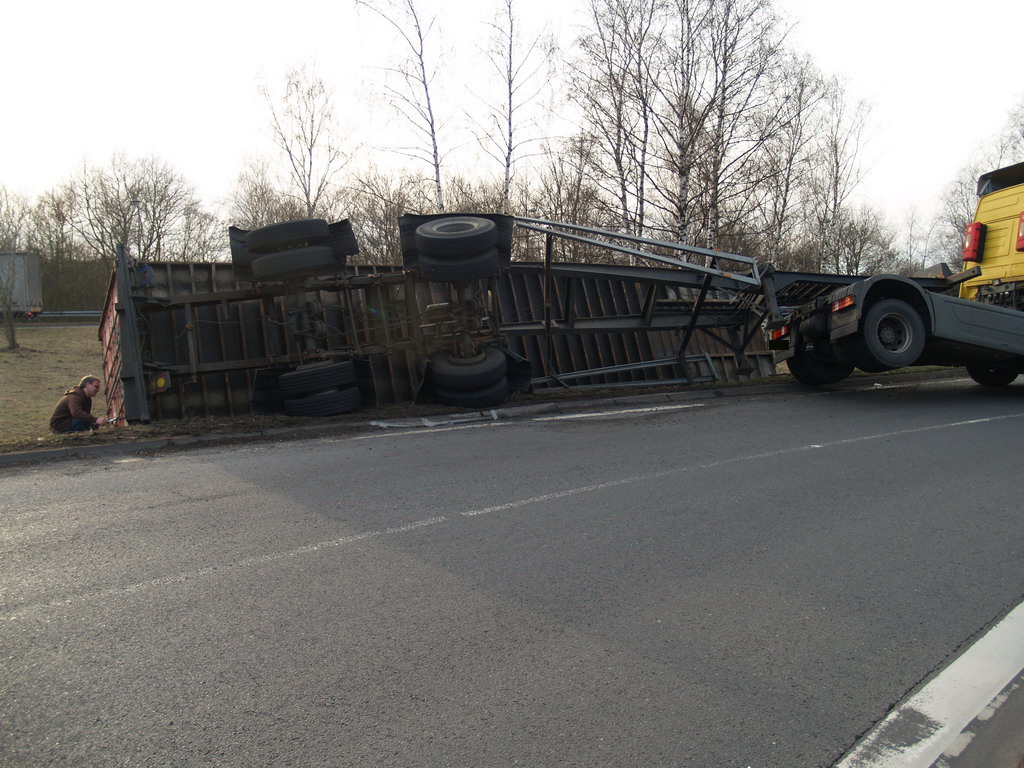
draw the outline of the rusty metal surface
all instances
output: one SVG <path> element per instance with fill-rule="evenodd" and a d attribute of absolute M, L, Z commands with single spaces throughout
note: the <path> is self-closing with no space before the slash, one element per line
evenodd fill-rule
<path fill-rule="evenodd" d="M 447 284 L 418 282 L 398 267 L 349 267 L 339 277 L 308 282 L 304 290 L 282 293 L 282 286 L 257 286 L 236 280 L 230 264 L 128 264 L 113 277 L 99 334 L 104 341 L 108 395 L 125 418 L 153 420 L 250 414 L 254 387 L 261 372 L 278 372 L 317 359 L 354 359 L 365 404 L 371 405 L 414 400 L 428 356 L 451 343 L 450 309 L 462 298 Z M 682 331 L 692 319 L 695 291 L 692 278 L 662 267 L 588 268 L 584 265 L 554 265 L 547 275 L 541 265 L 515 263 L 487 283 L 487 309 L 478 334 L 480 339 L 498 341 L 529 362 L 537 386 L 640 384 L 716 380 L 733 381 L 772 374 L 773 366 L 760 333 L 743 339 L 760 318 L 732 300 L 712 295 L 695 320 L 697 330 L 684 351 L 679 348 Z M 125 379 L 126 335 L 136 334 L 141 375 Z M 132 328 L 125 326 L 125 303 L 131 303 L 136 317 Z M 122 289 L 130 299 L 114 299 Z"/>

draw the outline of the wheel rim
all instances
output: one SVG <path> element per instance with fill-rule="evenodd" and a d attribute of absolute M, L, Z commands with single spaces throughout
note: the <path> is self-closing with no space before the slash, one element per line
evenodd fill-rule
<path fill-rule="evenodd" d="M 472 231 L 478 227 L 470 221 L 462 220 L 456 220 L 454 221 L 441 223 L 436 226 L 436 231 L 441 234 L 460 234 Z"/>
<path fill-rule="evenodd" d="M 908 320 L 900 314 L 890 313 L 883 316 L 880 320 L 877 327 L 877 337 L 880 344 L 886 351 L 895 354 L 903 353 L 909 349 L 913 336 L 912 329 Z"/>

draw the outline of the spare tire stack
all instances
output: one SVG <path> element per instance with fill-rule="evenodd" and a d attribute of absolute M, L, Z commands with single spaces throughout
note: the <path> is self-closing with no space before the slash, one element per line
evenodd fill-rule
<path fill-rule="evenodd" d="M 498 271 L 501 261 L 498 249 L 498 232 L 494 220 L 477 216 L 459 215 L 436 218 L 421 224 L 415 228 L 416 266 L 420 279 L 433 282 L 466 283 L 491 277 Z M 507 361 L 503 352 L 494 346 L 475 349 L 473 354 L 463 357 L 450 350 L 442 351 L 432 357 L 430 366 L 433 398 L 443 404 L 462 407 L 483 408 L 497 406 L 508 396 Z"/>
<path fill-rule="evenodd" d="M 284 222 L 249 231 L 231 227 L 229 233 L 233 264 L 240 279 L 250 279 L 255 282 L 295 281 L 314 276 L 335 274 L 345 267 L 347 256 L 357 253 L 358 249 L 350 222 L 346 220 L 332 224 L 323 219 L 304 219 Z"/>
<path fill-rule="evenodd" d="M 431 359 L 431 378 L 434 398 L 439 402 L 448 405 L 475 408 L 493 407 L 503 402 L 509 393 L 507 374 L 507 359 L 502 351 L 494 347 L 483 347 L 478 355 L 470 358 L 460 358 L 447 351 L 439 353 Z"/>
<path fill-rule="evenodd" d="M 232 261 L 236 279 L 258 282 L 297 283 L 284 289 L 296 303 L 303 290 L 299 283 L 307 278 L 337 274 L 345 268 L 348 256 L 359 252 L 350 221 L 345 220 L 332 224 L 323 219 L 311 218 L 282 222 L 249 231 L 234 227 L 228 227 Z M 354 365 L 352 361 L 321 362 L 301 366 L 278 376 L 278 387 L 284 399 L 284 410 L 287 415 L 297 417 L 323 417 L 336 415 L 360 408 L 362 404 Z M 323 325 L 308 308 L 316 302 L 307 302 L 302 307 L 314 329 Z"/>
<path fill-rule="evenodd" d="M 332 416 L 361 408 L 361 398 L 356 382 L 355 366 L 350 360 L 335 363 L 319 363 L 303 366 L 278 376 L 278 385 L 284 397 L 284 408 L 287 415 L 297 417 L 319 417 Z"/>
<path fill-rule="evenodd" d="M 490 277 L 498 271 L 500 263 L 499 253 L 496 246 L 498 237 L 496 225 L 492 220 L 473 216 L 453 216 L 436 219 L 419 225 L 415 231 L 415 242 L 418 253 L 417 264 L 421 279 L 436 282 L 466 282 Z"/>

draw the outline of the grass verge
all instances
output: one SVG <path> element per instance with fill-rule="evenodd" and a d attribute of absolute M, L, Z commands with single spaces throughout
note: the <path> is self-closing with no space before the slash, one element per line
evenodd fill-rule
<path fill-rule="evenodd" d="M 23 326 L 17 328 L 16 338 L 19 346 L 12 350 L 0 349 L 0 446 L 15 443 L 35 442 L 36 438 L 49 436 L 49 418 L 56 403 L 67 389 L 75 385 L 85 375 L 103 376 L 102 350 L 96 327 Z M 101 394 L 94 402 L 93 412 L 98 415 L 105 411 L 105 402 Z"/>

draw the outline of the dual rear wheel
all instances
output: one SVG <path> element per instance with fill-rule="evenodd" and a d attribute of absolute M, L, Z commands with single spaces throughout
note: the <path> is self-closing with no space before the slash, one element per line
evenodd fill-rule
<path fill-rule="evenodd" d="M 449 352 L 441 352 L 431 359 L 431 377 L 434 399 L 443 404 L 462 407 L 483 408 L 498 406 L 510 394 L 507 376 L 507 359 L 502 351 L 494 347 L 484 347 L 478 355 L 470 358 L 455 357 Z"/>
<path fill-rule="evenodd" d="M 355 365 L 349 360 L 335 363 L 323 363 L 304 366 L 278 376 L 278 385 L 284 397 L 284 410 L 287 415 L 295 417 L 328 417 L 355 410 L 361 407 L 361 398 L 356 382 Z"/>
<path fill-rule="evenodd" d="M 881 372 L 914 364 L 923 353 L 926 334 L 924 320 L 912 306 L 903 300 L 890 298 L 878 301 L 869 307 L 862 320 L 859 333 L 839 339 L 834 350 L 830 344 L 808 346 L 803 338 L 798 340 L 795 354 L 787 361 L 790 372 L 799 382 L 814 386 L 838 382 L 848 377 L 855 367 L 866 372 Z"/>

